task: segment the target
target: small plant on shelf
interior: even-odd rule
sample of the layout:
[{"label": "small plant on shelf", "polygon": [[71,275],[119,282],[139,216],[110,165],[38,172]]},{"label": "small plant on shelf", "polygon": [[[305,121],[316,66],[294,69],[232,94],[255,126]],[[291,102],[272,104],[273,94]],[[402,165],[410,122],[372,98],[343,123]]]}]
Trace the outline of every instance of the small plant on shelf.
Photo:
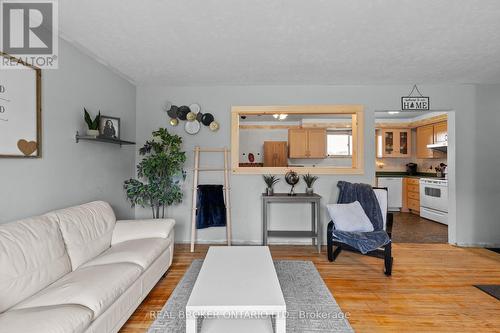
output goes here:
[{"label": "small plant on shelf", "polygon": [[268,196],[272,196],[274,193],[274,192],[273,188],[275,184],[279,182],[280,179],[277,177],[273,175],[263,175],[264,182],[267,184],[266,192]]},{"label": "small plant on shelf", "polygon": [[99,134],[99,125],[101,114],[100,116],[100,111],[99,111],[97,116],[96,116],[93,121],[88,111],[84,108],[84,119],[88,127],[87,134],[88,136],[97,137]]},{"label": "small plant on shelf", "polygon": [[302,176],[303,179],[307,186],[306,191],[307,194],[314,194],[313,185],[315,183],[318,178],[317,176],[314,176],[308,173],[308,174]]}]

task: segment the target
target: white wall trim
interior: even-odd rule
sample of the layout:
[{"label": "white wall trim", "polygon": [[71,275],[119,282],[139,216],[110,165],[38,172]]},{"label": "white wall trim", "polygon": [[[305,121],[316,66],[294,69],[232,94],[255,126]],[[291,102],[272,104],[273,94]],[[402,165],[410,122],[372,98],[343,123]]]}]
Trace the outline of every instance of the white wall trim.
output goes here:
[{"label": "white wall trim", "polygon": [[456,246],[460,247],[481,248],[500,248],[500,243],[457,243]]}]

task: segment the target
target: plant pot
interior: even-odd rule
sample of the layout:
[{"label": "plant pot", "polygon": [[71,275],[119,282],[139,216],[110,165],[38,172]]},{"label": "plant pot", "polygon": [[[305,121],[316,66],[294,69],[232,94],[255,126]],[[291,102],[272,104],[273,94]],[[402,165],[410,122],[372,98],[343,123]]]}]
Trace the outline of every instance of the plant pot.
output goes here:
[{"label": "plant pot", "polygon": [[314,192],[313,188],[308,188],[310,187],[306,188],[306,194],[308,195],[312,195]]},{"label": "plant pot", "polygon": [[267,188],[266,191],[267,196],[272,196],[274,195],[274,191],[273,188]]},{"label": "plant pot", "polygon": [[99,131],[97,130],[92,130],[88,129],[87,131],[87,135],[93,137],[97,137],[99,135]]}]

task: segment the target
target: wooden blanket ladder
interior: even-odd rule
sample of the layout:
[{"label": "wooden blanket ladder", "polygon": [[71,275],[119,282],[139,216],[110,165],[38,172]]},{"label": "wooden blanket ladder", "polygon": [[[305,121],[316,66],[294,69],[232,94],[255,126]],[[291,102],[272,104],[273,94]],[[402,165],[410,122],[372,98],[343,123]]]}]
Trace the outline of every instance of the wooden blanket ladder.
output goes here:
[{"label": "wooden blanket ladder", "polygon": [[[231,217],[230,194],[230,186],[229,181],[230,167],[229,154],[230,150],[225,147],[223,148],[201,148],[197,145],[194,149],[193,187],[192,200],[191,234],[191,242],[190,251],[194,252],[196,240],[196,224],[197,202],[198,197],[197,193],[198,189],[199,177],[199,172],[223,172],[224,176],[224,183],[223,187],[226,212],[226,229],[227,245],[231,247]],[[224,163],[223,168],[204,167],[200,167],[200,153],[223,153],[224,157]]]}]

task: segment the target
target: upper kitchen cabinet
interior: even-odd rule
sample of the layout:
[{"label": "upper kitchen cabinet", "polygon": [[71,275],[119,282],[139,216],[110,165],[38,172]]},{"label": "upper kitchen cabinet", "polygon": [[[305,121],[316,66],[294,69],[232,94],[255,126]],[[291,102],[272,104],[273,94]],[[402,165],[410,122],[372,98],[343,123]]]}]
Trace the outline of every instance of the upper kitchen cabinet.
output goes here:
[{"label": "upper kitchen cabinet", "polygon": [[441,122],[433,124],[417,127],[416,137],[417,135],[417,158],[442,158],[444,153],[434,150],[427,148],[427,145],[447,141],[447,122]]},{"label": "upper kitchen cabinet", "polygon": [[417,128],[416,132],[417,144],[417,158],[434,158],[434,151],[426,147],[429,144],[434,144],[434,125],[427,125],[423,126]]},{"label": "upper kitchen cabinet", "polygon": [[434,124],[434,143],[440,142],[444,142],[448,140],[447,129],[447,122],[442,122]]},{"label": "upper kitchen cabinet", "polygon": [[327,142],[326,144],[327,137],[325,128],[318,129],[308,129],[308,148],[309,158],[326,158],[327,154]]},{"label": "upper kitchen cabinet", "polygon": [[326,158],[326,128],[297,128],[297,129],[288,129],[289,147],[289,158],[314,158],[319,159]]},{"label": "upper kitchen cabinet", "polygon": [[399,158],[411,156],[411,129],[382,129],[377,131],[377,157],[399,157]]},{"label": "upper kitchen cabinet", "polygon": [[299,128],[295,129],[289,129],[288,132],[289,154],[289,158],[302,158],[307,156],[308,149],[307,134],[307,129]]}]

